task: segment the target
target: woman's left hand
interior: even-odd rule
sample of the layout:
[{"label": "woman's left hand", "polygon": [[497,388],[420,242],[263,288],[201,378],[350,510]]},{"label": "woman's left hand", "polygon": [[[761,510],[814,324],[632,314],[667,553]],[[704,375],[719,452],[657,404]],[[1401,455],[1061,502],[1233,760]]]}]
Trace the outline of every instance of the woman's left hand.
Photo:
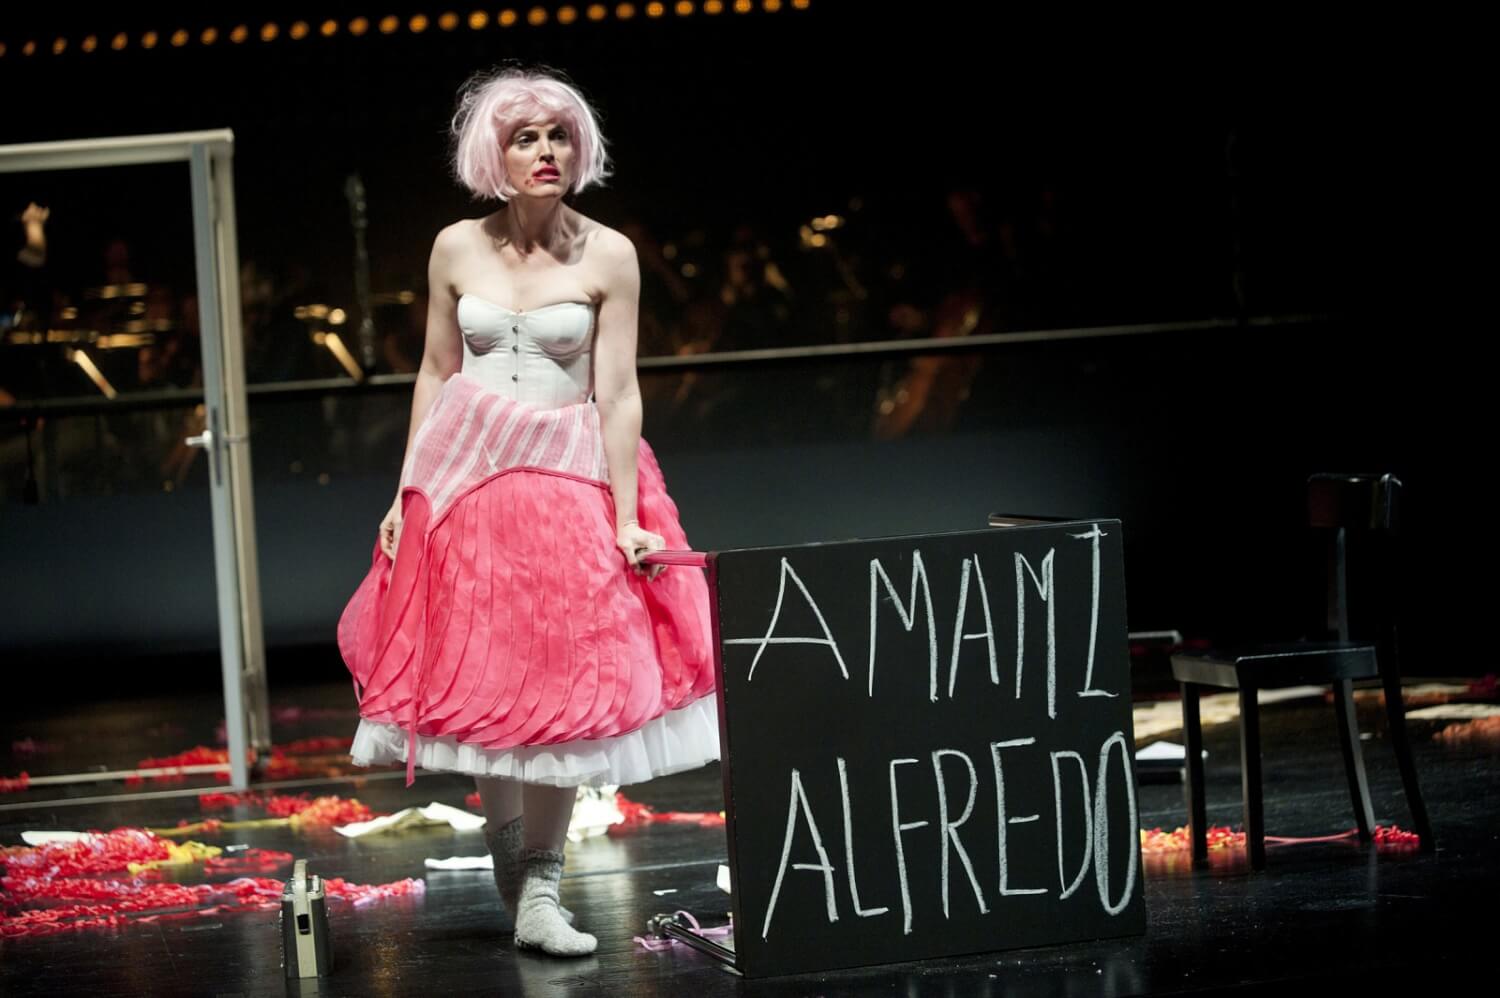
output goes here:
[{"label": "woman's left hand", "polygon": [[647,581],[653,581],[667,566],[663,564],[645,565],[640,562],[640,556],[647,552],[665,549],[664,539],[659,535],[646,530],[634,523],[628,523],[617,531],[617,546],[621,549],[632,569],[637,575],[644,575]]}]

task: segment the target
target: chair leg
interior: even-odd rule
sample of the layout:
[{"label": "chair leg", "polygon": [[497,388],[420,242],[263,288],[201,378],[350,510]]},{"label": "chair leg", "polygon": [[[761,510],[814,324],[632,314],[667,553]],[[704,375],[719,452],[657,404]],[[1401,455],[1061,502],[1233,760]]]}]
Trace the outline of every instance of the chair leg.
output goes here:
[{"label": "chair leg", "polygon": [[1265,853],[1261,761],[1257,693],[1256,688],[1243,686],[1239,689],[1242,784],[1246,844],[1252,870],[1263,870],[1265,866]]},{"label": "chair leg", "polygon": [[1382,668],[1382,673],[1388,719],[1389,735],[1396,755],[1409,808],[1422,851],[1430,852],[1436,849],[1424,801],[1421,795],[1407,731],[1399,672],[1394,668]]},{"label": "chair leg", "polygon": [[1360,840],[1370,842],[1375,821],[1368,790],[1351,681],[1345,678],[1332,684],[1341,748]]},{"label": "chair leg", "polygon": [[1200,868],[1207,865],[1205,778],[1202,754],[1202,737],[1199,706],[1199,690],[1197,685],[1185,682],[1181,684],[1182,696],[1183,729],[1187,778],[1185,782],[1193,865]]}]

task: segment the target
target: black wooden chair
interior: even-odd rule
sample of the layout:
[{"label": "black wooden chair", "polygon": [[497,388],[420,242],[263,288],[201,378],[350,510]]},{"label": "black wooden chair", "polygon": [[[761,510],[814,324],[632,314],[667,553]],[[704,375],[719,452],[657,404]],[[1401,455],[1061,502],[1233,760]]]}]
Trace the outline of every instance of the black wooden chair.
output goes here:
[{"label": "black wooden chair", "polygon": [[[1331,684],[1349,789],[1361,840],[1369,842],[1375,824],[1364,768],[1352,688],[1353,680],[1380,677],[1384,688],[1390,738],[1398,763],[1413,824],[1425,851],[1434,844],[1411,753],[1402,701],[1398,638],[1399,599],[1398,531],[1401,484],[1393,475],[1318,475],[1309,478],[1308,509],[1310,526],[1327,540],[1328,628],[1337,641],[1292,643],[1171,656],[1173,675],[1181,684],[1189,818],[1194,866],[1206,865],[1207,851],[1202,740],[1198,700],[1201,687],[1233,689],[1239,693],[1244,826],[1252,868],[1264,869],[1265,856],[1260,744],[1257,693],[1259,689],[1308,684]],[[1369,641],[1351,641],[1351,606],[1355,607],[1354,629],[1373,636]]]}]

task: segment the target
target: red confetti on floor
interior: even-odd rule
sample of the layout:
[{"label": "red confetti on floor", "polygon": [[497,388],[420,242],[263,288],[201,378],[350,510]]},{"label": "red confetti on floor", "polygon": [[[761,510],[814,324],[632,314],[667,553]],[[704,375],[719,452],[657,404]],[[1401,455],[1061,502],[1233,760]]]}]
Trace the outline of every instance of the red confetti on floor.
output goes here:
[{"label": "red confetti on floor", "polygon": [[[0,864],[6,871],[0,882],[6,913],[0,916],[0,938],[26,937],[152,921],[188,919],[239,911],[269,911],[279,908],[285,884],[281,879],[241,876],[223,883],[163,883],[160,870],[149,870],[135,876],[120,876],[130,863],[158,862],[171,856],[174,844],[144,829],[126,827],[74,841],[0,849]],[[424,895],[425,881],[410,878],[383,885],[359,885],[335,877],[322,880],[329,901],[360,908],[383,898]],[[203,862],[204,873],[272,872],[291,866],[291,853],[252,849],[233,857],[214,857]]]},{"label": "red confetti on floor", "polygon": [[[304,757],[347,756],[352,743],[352,737],[328,736],[306,738],[271,747],[268,754],[261,760],[257,777],[268,781],[321,775],[340,774],[349,766],[346,758],[341,765],[317,764],[317,760],[295,758]],[[182,767],[200,765],[229,766],[228,749],[199,745],[176,754],[139,759],[133,768],[142,770],[163,769],[169,771],[148,776],[134,775],[123,778],[126,785],[181,783],[188,779],[209,776],[219,782],[229,782],[230,775],[227,769],[211,773],[188,773],[177,771]],[[29,788],[30,774],[23,772],[15,777],[0,777],[0,793],[25,791]],[[17,751],[29,745],[40,750],[40,746],[56,747],[51,743],[36,743],[29,741],[15,743]],[[257,756],[255,750],[247,750],[247,765],[257,765]]]},{"label": "red confetti on floor", "polygon": [[[174,770],[178,767],[194,765],[229,765],[228,750],[199,745],[183,752],[167,756],[142,759],[136,763],[136,769],[161,769]],[[280,746],[273,746],[268,757],[261,762],[259,777],[268,780],[288,779],[316,775],[318,771],[310,769]],[[126,776],[126,785],[138,785],[144,783],[181,783],[190,777],[210,775],[218,782],[229,782],[230,774],[225,770],[209,774],[190,774],[171,771],[150,776]],[[253,750],[247,750],[247,765],[256,765],[256,757]]]},{"label": "red confetti on floor", "polygon": [[352,737],[340,737],[330,736],[300,739],[279,747],[273,745],[273,752],[280,751],[288,755],[346,753],[350,750],[353,741]]},{"label": "red confetti on floor", "polygon": [[[1192,848],[1189,828],[1179,827],[1170,832],[1157,828],[1141,831],[1141,847],[1144,854],[1155,854],[1188,851]],[[1420,845],[1420,836],[1395,826],[1377,826],[1371,835],[1377,848],[1401,850],[1415,848]],[[1205,833],[1209,851],[1231,848],[1244,848],[1246,839],[1244,831],[1234,831],[1226,826],[1210,826]],[[1357,828],[1343,832],[1321,837],[1301,837],[1265,836],[1266,845],[1295,845],[1324,842],[1359,841]]]},{"label": "red confetti on floor", "polygon": [[[150,757],[137,761],[135,769],[163,769],[172,770],[178,767],[196,765],[227,765],[229,760],[227,751],[200,745],[186,751],[162,757]],[[124,781],[127,786],[137,786],[149,781],[153,783],[175,783],[185,781],[189,776],[198,777],[209,775],[222,782],[229,782],[229,772],[223,771],[210,774],[189,774],[178,772],[168,772],[146,777],[135,775],[127,776]],[[253,761],[253,753],[247,753],[248,761]]]},{"label": "red confetti on floor", "polygon": [[616,803],[625,820],[608,828],[608,835],[622,834],[640,826],[656,823],[675,823],[692,824],[702,827],[722,827],[725,823],[725,815],[720,812],[656,812],[646,805],[630,800],[623,794],[616,793]]},{"label": "red confetti on floor", "polygon": [[1500,745],[1500,716],[1478,718],[1449,725],[1434,735],[1434,739],[1448,746],[1491,746]]},{"label": "red confetti on floor", "polygon": [[246,806],[258,809],[271,817],[297,817],[299,826],[329,826],[369,820],[380,815],[356,799],[339,797],[335,795],[311,798],[304,794],[295,796],[271,794],[252,791],[244,793],[207,792],[199,795],[200,808],[205,811],[221,810],[238,806]]}]

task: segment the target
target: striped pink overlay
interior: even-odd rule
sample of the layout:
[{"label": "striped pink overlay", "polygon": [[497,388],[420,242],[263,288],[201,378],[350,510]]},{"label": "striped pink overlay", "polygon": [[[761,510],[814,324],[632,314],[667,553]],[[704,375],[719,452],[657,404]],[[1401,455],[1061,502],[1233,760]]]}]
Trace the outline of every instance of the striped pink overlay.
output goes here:
[{"label": "striped pink overlay", "polygon": [[460,372],[447,379],[417,433],[401,476],[401,489],[416,488],[427,496],[434,525],[455,500],[500,471],[522,467],[559,472],[608,486],[608,473],[597,406],[591,401],[549,409],[537,409],[514,401]]}]

